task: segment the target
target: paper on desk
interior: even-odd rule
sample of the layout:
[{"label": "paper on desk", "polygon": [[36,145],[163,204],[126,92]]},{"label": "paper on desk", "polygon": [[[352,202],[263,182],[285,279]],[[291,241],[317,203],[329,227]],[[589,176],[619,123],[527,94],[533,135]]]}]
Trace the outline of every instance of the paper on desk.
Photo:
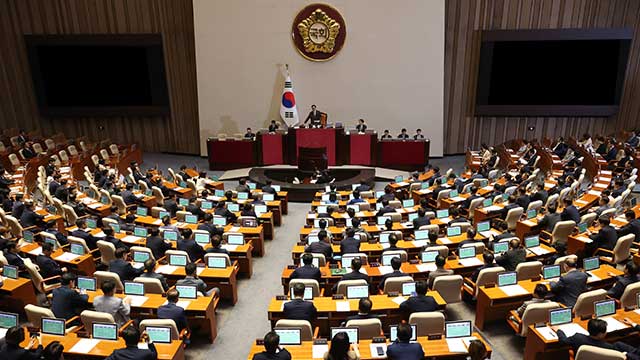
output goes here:
[{"label": "paper on desk", "polygon": [[591,195],[600,196],[601,194],[601,192],[599,191],[591,190],[590,189],[587,193]]},{"label": "paper on desk", "polygon": [[640,309],[637,309],[633,311],[635,312],[635,313],[640,315]]},{"label": "paper on desk", "polygon": [[350,303],[347,299],[346,301],[336,301],[336,311],[339,312],[349,312],[350,310]]},{"label": "paper on desk", "polygon": [[386,249],[390,248],[390,243],[382,243],[380,244],[383,249]]},{"label": "paper on desk", "polygon": [[423,247],[428,245],[428,241],[426,240],[415,240],[413,241],[412,242],[414,247]]},{"label": "paper on desk", "polygon": [[197,275],[200,275],[205,269],[205,267],[197,267],[196,271]]},{"label": "paper on desk", "polygon": [[153,223],[155,225],[160,225],[162,224],[162,220],[160,219],[156,219],[158,220],[154,220]]},{"label": "paper on desk", "polygon": [[439,241],[443,244],[451,244],[452,242],[451,240],[446,237],[442,237],[444,238],[438,238]]},{"label": "paper on desk", "polygon": [[368,273],[366,269],[364,268],[360,268],[359,272],[363,274],[368,275]]},{"label": "paper on desk", "polygon": [[584,205],[588,204],[588,202],[580,199],[576,200],[575,199],[575,203],[580,205]]},{"label": "paper on desk", "polygon": [[238,247],[238,245],[234,245],[225,244],[220,246],[222,247],[221,248],[225,249],[230,252],[236,251],[236,250]]},{"label": "paper on desk", "polygon": [[576,239],[581,241],[585,243],[589,243],[593,242],[593,240],[586,236],[581,235],[581,236],[576,237]]},{"label": "paper on desk", "polygon": [[240,229],[240,227],[238,227],[234,226],[230,228],[229,232],[238,232]]},{"label": "paper on desk", "polygon": [[458,202],[466,200],[464,197],[458,196],[456,197],[455,197],[449,199],[455,202]]},{"label": "paper on desk", "polygon": [[131,299],[131,306],[135,307],[139,307],[143,305],[148,299],[148,297],[144,296],[126,295],[128,296],[126,297]]},{"label": "paper on desk", "polygon": [[406,297],[403,296],[393,297],[392,302],[393,302],[399,305],[405,301],[406,301]]},{"label": "paper on desk", "polygon": [[402,186],[407,186],[410,184],[407,182],[400,182],[398,183],[397,184],[397,185]]},{"label": "paper on desk", "polygon": [[138,343],[138,346],[137,344],[138,349],[144,350],[148,350],[148,343],[144,342],[140,342],[142,343]]},{"label": "paper on desk", "polygon": [[388,274],[393,272],[393,268],[390,266],[379,266],[379,272],[383,275]]},{"label": "paper on desk", "polygon": [[[385,343],[371,343],[370,345],[370,349],[371,357],[374,358],[385,358],[386,356],[387,344]],[[378,355],[378,348],[381,348],[383,351],[383,355]]]},{"label": "paper on desk", "polygon": [[563,331],[566,336],[570,337],[577,333],[582,333],[580,334],[588,335],[588,333],[583,327],[576,323],[569,323],[567,324],[559,325],[558,328]]},{"label": "paper on desk", "polygon": [[42,247],[38,247],[34,249],[28,252],[28,253],[32,255],[37,256],[42,254]]},{"label": "paper on desk", "polygon": [[94,234],[92,235],[95,237],[106,237],[106,234],[102,231],[100,231]]},{"label": "paper on desk", "polygon": [[7,331],[9,329],[5,328],[0,328],[0,339],[4,339]]},{"label": "paper on desk", "polygon": [[493,191],[494,189],[494,187],[490,185],[487,186],[483,188],[482,189],[486,191]]},{"label": "paper on desk", "polygon": [[529,248],[527,249],[529,250],[536,255],[540,256],[541,255],[547,254],[549,251],[539,246],[535,247]]},{"label": "paper on desk", "polygon": [[172,274],[174,273],[177,268],[177,266],[167,265],[160,265],[156,270],[157,273]]},{"label": "paper on desk", "polygon": [[72,353],[79,353],[86,354],[90,352],[96,345],[100,343],[100,339],[93,339],[81,338],[69,351]]},{"label": "paper on desk", "polygon": [[510,296],[515,296],[529,294],[529,292],[521,286],[517,284],[516,285],[504,286],[499,288],[507,295]]},{"label": "paper on desk", "polygon": [[420,264],[416,265],[416,268],[421,272],[426,272],[435,271],[437,268],[435,264],[436,263],[422,263],[424,264]]},{"label": "paper on desk", "polygon": [[321,345],[313,345],[312,348],[312,358],[315,359],[323,359],[326,352],[328,352],[329,348],[328,344],[325,344]]},{"label": "paper on desk", "polygon": [[136,236],[130,235],[128,235],[124,237],[121,239],[123,242],[131,243],[134,243],[138,241],[143,238],[141,238]]},{"label": "paper on desk", "polygon": [[456,353],[467,353],[467,349],[462,339],[460,338],[453,338],[449,339],[446,339],[447,344],[449,349],[449,352]]},{"label": "paper on desk", "polygon": [[307,218],[310,219],[315,219],[317,215],[314,213],[309,213],[308,215],[307,213]]},{"label": "paper on desk", "polygon": [[607,323],[607,332],[612,332],[628,328],[629,326],[622,322],[610,316],[608,317],[600,318],[603,320]]},{"label": "paper on desk", "polygon": [[189,306],[191,302],[191,300],[180,300],[175,304],[178,306],[186,310]]},{"label": "paper on desk", "polygon": [[97,202],[99,203],[93,203],[86,205],[90,208],[93,209],[97,209],[105,205],[102,205],[104,204]]},{"label": "paper on desk", "polygon": [[555,186],[555,184],[553,183],[545,182],[544,186],[545,184],[545,186],[550,188]]},{"label": "paper on desk", "polygon": [[479,266],[484,264],[484,262],[475,257],[470,258],[460,259],[459,258],[459,262],[462,266],[467,267],[475,266]]},{"label": "paper on desk", "polygon": [[436,220],[438,220],[444,224],[448,224],[451,220],[451,219],[447,217],[448,218],[440,218]]},{"label": "paper on desk", "polygon": [[80,256],[69,252],[66,252],[56,257],[55,259],[60,261],[69,262],[74,260]]},{"label": "paper on desk", "polygon": [[490,206],[482,208],[486,211],[497,211],[502,209],[502,207],[496,205],[492,205]]},{"label": "paper on desk", "polygon": [[550,341],[557,340],[558,338],[557,334],[549,327],[545,326],[543,327],[536,328],[536,329],[539,333],[545,340]]},{"label": "paper on desk", "polygon": [[140,269],[144,267],[144,263],[138,262],[134,262],[130,264],[133,266],[132,267],[136,269]]},{"label": "paper on desk", "polygon": [[599,281],[602,279],[600,278],[591,272],[588,272],[591,276],[588,277],[587,282],[587,283],[596,282],[594,281]]}]

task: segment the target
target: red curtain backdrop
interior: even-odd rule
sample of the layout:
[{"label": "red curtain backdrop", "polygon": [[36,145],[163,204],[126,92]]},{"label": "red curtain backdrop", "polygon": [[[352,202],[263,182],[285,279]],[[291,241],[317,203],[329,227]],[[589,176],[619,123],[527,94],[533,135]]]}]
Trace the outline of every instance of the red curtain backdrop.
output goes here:
[{"label": "red curtain backdrop", "polygon": [[327,151],[328,163],[329,166],[335,166],[336,162],[335,151],[336,143],[335,129],[301,129],[296,130],[296,152],[298,155],[300,147],[326,147]]}]

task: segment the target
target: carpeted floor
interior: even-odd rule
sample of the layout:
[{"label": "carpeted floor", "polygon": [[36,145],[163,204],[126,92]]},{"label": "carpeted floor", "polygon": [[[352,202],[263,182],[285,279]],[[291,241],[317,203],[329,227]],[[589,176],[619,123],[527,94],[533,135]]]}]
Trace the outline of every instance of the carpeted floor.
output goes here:
[{"label": "carpeted floor", "polygon": [[[275,229],[275,239],[265,243],[265,257],[253,259],[254,271],[252,279],[240,279],[238,283],[238,302],[235,306],[223,305],[217,310],[218,336],[213,345],[199,339],[193,339],[186,353],[188,359],[246,359],[250,348],[257,338],[261,338],[271,329],[267,317],[267,308],[272,297],[283,292],[280,280],[282,269],[291,262],[291,249],[296,242],[299,229],[304,223],[306,213],[309,209],[309,204],[289,203],[289,215],[283,217],[283,225]],[[505,322],[498,322],[489,326],[482,332],[483,336],[491,345],[494,351],[492,358],[497,360],[510,359],[519,359],[523,358],[524,341],[515,337]],[[183,163],[189,166],[197,165],[201,169],[207,169],[206,159],[197,157],[161,154],[145,154],[143,168],[158,165],[160,169],[172,168],[177,169]],[[475,320],[475,306],[463,303],[447,306],[447,320]],[[464,164],[464,156],[452,156],[439,159],[433,159],[432,164],[439,166],[445,171],[450,167],[459,172]],[[237,186],[236,181],[225,182],[225,187],[229,188]],[[209,172],[210,175],[221,175],[222,171]],[[377,183],[376,188],[382,189],[385,183]]]}]

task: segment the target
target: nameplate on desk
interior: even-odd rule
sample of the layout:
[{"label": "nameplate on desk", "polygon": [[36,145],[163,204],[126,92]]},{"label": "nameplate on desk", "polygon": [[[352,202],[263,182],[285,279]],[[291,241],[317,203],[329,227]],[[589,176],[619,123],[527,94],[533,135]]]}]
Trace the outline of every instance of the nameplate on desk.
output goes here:
[{"label": "nameplate on desk", "polygon": [[284,301],[288,300],[288,297],[285,295],[277,295],[276,298],[276,300],[280,301]]},{"label": "nameplate on desk", "polygon": [[333,294],[332,297],[333,300],[342,300],[344,299],[344,295],[342,294]]}]

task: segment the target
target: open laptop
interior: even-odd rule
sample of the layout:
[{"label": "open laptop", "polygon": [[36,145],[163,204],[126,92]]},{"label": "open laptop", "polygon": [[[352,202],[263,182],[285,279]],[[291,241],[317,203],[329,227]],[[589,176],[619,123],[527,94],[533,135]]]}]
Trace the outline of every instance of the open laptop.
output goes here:
[{"label": "open laptop", "polygon": [[210,268],[225,269],[226,267],[226,258],[222,257],[212,256],[208,256],[207,259],[207,267]]},{"label": "open laptop", "polygon": [[124,284],[124,291],[125,295],[138,296],[144,296],[145,293],[144,288],[144,283],[129,281],[125,281]]},{"label": "open laptop", "polygon": [[381,260],[383,266],[390,266],[391,264],[392,259],[398,257],[396,258],[401,258],[399,254],[388,254],[386,255],[382,255]]},{"label": "open laptop", "polygon": [[413,212],[415,213],[410,213],[406,216],[408,216],[408,222],[411,223],[417,218],[418,218],[418,213],[417,213]]},{"label": "open laptop", "polygon": [[0,339],[4,338],[7,330],[13,327],[18,326],[19,315],[15,313],[5,312],[0,311]]},{"label": "open laptop", "polygon": [[466,246],[459,248],[458,252],[459,258],[459,259],[463,259],[472,258],[476,256],[476,247],[474,246]]},{"label": "open laptop", "polygon": [[447,237],[452,237],[461,235],[461,227],[457,226],[447,227]]},{"label": "open laptop", "polygon": [[196,233],[195,232],[194,237],[195,242],[201,245],[205,245],[209,243],[210,242],[208,233]]},{"label": "open laptop", "polygon": [[115,233],[119,233],[121,230],[120,224],[116,223],[110,223],[109,225]]},{"label": "open laptop", "polygon": [[507,251],[509,247],[509,242],[507,241],[502,241],[498,242],[495,242],[493,245],[493,251],[495,255],[501,254]]},{"label": "open laptop", "polygon": [[237,195],[237,199],[240,200],[247,200],[249,197],[249,193],[245,192],[238,192]]},{"label": "open laptop", "polygon": [[185,198],[179,198],[178,201],[179,205],[182,206],[188,206],[189,204],[189,200]]},{"label": "open laptop", "polygon": [[[305,290],[303,296],[303,300],[313,300],[313,287],[309,286],[305,286]],[[293,287],[290,287],[289,292],[290,299],[292,299],[294,298],[293,291]]]},{"label": "open laptop", "polygon": [[572,322],[573,318],[572,312],[572,308],[561,308],[557,309],[553,309],[549,311],[549,322],[551,326],[556,326]]},{"label": "open laptop", "polygon": [[47,237],[43,237],[44,244],[45,243],[47,243],[51,245],[52,246],[54,250],[58,248],[58,244],[56,239],[49,238]]},{"label": "open laptop", "polygon": [[224,191],[224,190],[223,190],[218,189],[214,190],[214,196],[217,197],[223,197],[225,192]]},{"label": "open laptop", "polygon": [[189,214],[185,215],[185,222],[188,224],[196,224],[198,221],[198,216],[196,215]]},{"label": "open laptop", "polygon": [[222,217],[213,217],[212,224],[218,226],[226,226],[227,220],[226,222],[226,218]]},{"label": "open laptop", "polygon": [[350,285],[352,286],[347,286],[347,292],[346,290],[347,299],[353,299],[368,298],[369,296],[369,286],[367,285]]},{"label": "open laptop", "polygon": [[146,238],[148,233],[146,228],[145,227],[141,227],[138,226],[134,227],[134,236],[139,237],[144,237]]},{"label": "open laptop", "polygon": [[616,307],[615,300],[613,299],[610,299],[606,300],[598,301],[594,302],[594,312],[597,318],[599,318],[615,314],[616,312]]},{"label": "open laptop", "polygon": [[146,326],[145,330],[150,339],[155,343],[166,344],[171,343],[171,327],[167,326],[159,326],[156,325],[152,326]]},{"label": "open laptop", "polygon": [[176,231],[170,230],[164,230],[163,233],[163,239],[166,240],[173,241],[177,241],[178,237],[178,233]]},{"label": "open laptop", "polygon": [[277,328],[274,328],[274,332],[278,335],[280,339],[279,344],[282,345],[301,345],[302,342],[301,337],[301,328],[285,328],[281,329]]},{"label": "open laptop", "polygon": [[402,175],[399,175],[394,177],[394,181],[395,183],[399,183],[403,182],[404,179]]},{"label": "open laptop", "polygon": [[235,203],[228,202],[227,205],[227,209],[232,212],[236,212],[240,211],[239,204]]},{"label": "open laptop", "polygon": [[169,212],[167,211],[159,211],[158,216],[158,218],[163,219],[165,216],[170,218],[171,216]]},{"label": "open laptop", "polygon": [[23,232],[23,239],[24,241],[29,243],[33,243],[34,234],[31,231],[25,230]]},{"label": "open laptop", "polygon": [[107,340],[112,340],[114,341],[118,339],[117,331],[118,331],[116,324],[96,322],[92,323],[92,336],[94,339]]},{"label": "open laptop", "polygon": [[96,278],[90,277],[79,276],[77,279],[77,287],[84,290],[89,291],[96,291],[97,283]]},{"label": "open laptop", "polygon": [[391,220],[391,217],[389,216],[380,216],[378,217],[377,218],[377,225],[385,225],[385,224],[387,220]]},{"label": "open laptop", "polygon": [[389,243],[389,238],[391,234],[392,233],[386,232],[384,232],[380,234],[379,241],[381,244],[385,244]]},{"label": "open laptop", "polygon": [[483,236],[487,237],[491,234],[485,234],[485,232],[489,232],[491,228],[491,225],[489,221],[484,221],[486,222],[479,222],[476,226],[477,232],[481,234]]},{"label": "open laptop", "polygon": [[139,263],[143,263],[150,258],[150,254],[147,252],[142,251],[138,251],[134,250],[132,253],[132,257],[134,262]]},{"label": "open laptop", "polygon": [[87,228],[92,229],[96,229],[97,227],[97,220],[92,218],[87,218],[86,221]]},{"label": "open laptop", "polygon": [[227,243],[231,245],[244,245],[244,236],[241,234],[228,234],[227,239]]},{"label": "open laptop", "polygon": [[506,271],[508,272],[504,272],[498,273],[497,283],[498,282],[499,287],[515,285],[517,284],[517,273],[514,271]]},{"label": "open laptop", "polygon": [[209,201],[202,201],[200,205],[201,209],[208,210],[212,209],[213,207],[213,202]]},{"label": "open laptop", "polygon": [[4,265],[3,268],[2,276],[6,278],[13,279],[17,279],[18,275],[18,269],[16,266],[8,265]]},{"label": "open laptop", "polygon": [[268,212],[268,209],[266,205],[258,204],[254,206],[254,211],[258,217]]},{"label": "open laptop", "polygon": [[548,280],[559,278],[561,274],[561,266],[559,265],[550,265],[546,266],[543,266],[542,271],[542,275],[543,279]]},{"label": "open laptop", "polygon": [[[390,325],[390,337],[389,337],[391,342],[395,342],[397,339],[397,335],[398,325]],[[413,324],[410,324],[411,328],[412,331],[410,341],[413,342],[417,341],[417,325]]]},{"label": "open laptop", "polygon": [[360,256],[358,255],[350,255],[346,254],[341,257],[341,267],[344,268],[350,269],[351,267],[351,263],[354,258],[360,258]]},{"label": "open laptop", "polygon": [[529,210],[527,210],[527,219],[531,219],[536,218],[537,214],[537,210],[533,209]]},{"label": "open laptop", "polygon": [[347,333],[349,340],[350,344],[356,344],[358,343],[359,335],[359,329],[357,328],[343,327],[332,327],[331,330],[331,338],[333,338],[336,334],[340,332],[344,332]]},{"label": "open laptop", "polygon": [[439,255],[439,251],[435,250],[429,250],[421,252],[421,261],[424,263],[430,263],[435,262],[436,257]]},{"label": "open laptop", "polygon": [[411,208],[415,206],[414,200],[412,199],[406,199],[402,201],[402,204],[403,208]]},{"label": "open laptop", "polygon": [[262,199],[265,202],[270,201],[274,201],[275,197],[274,194],[264,193],[263,192]]},{"label": "open laptop", "polygon": [[60,336],[64,336],[65,334],[66,327],[65,323],[65,319],[55,318],[50,318],[42,317],[41,320],[41,331],[43,334]]},{"label": "open laptop", "polygon": [[407,282],[402,284],[402,295],[405,296],[415,296],[416,294],[416,283],[414,282]]},{"label": "open laptop", "polygon": [[136,210],[136,215],[139,216],[147,216],[148,212],[148,209],[145,207],[138,206]]},{"label": "open laptop", "polygon": [[598,257],[590,257],[588,258],[583,259],[583,269],[586,271],[592,271],[600,268],[600,262]]},{"label": "open laptop", "polygon": [[488,207],[493,205],[493,200],[489,198],[488,199],[484,199],[482,203],[483,208],[484,207]]},{"label": "open laptop", "polygon": [[578,233],[581,234],[586,232],[588,228],[588,224],[583,222],[584,223],[580,223],[577,225],[578,229]]},{"label": "open laptop", "polygon": [[436,218],[441,219],[450,217],[449,216],[449,210],[447,209],[443,209],[441,210],[437,210],[436,213]]},{"label": "open laptop", "polygon": [[414,239],[417,240],[428,240],[429,238],[429,230],[415,230],[414,233]]},{"label": "open laptop", "polygon": [[457,338],[470,337],[472,333],[472,326],[471,321],[449,321],[445,323],[445,338]]},{"label": "open laptop", "polygon": [[525,237],[524,242],[527,250],[535,255],[544,255],[544,254],[548,253],[548,251],[541,247],[540,244],[539,236],[538,235],[534,235],[534,236]]},{"label": "open laptop", "polygon": [[176,289],[179,293],[179,298],[194,299],[198,298],[197,297],[197,291],[196,286],[188,285],[176,285],[175,287]]},{"label": "open laptop", "polygon": [[188,262],[187,256],[186,255],[176,254],[170,254],[169,257],[169,265],[174,266],[186,266]]}]

